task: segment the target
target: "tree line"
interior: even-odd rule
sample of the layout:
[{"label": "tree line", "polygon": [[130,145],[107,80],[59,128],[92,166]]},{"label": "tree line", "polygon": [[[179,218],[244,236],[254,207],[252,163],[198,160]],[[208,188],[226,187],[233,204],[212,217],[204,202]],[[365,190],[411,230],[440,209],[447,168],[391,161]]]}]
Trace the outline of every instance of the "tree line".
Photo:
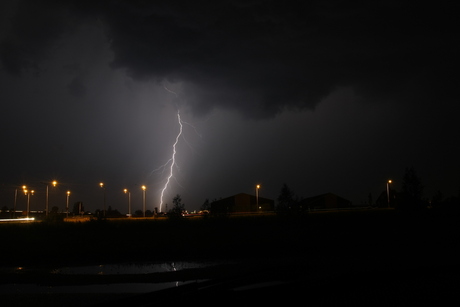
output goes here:
[{"label": "tree line", "polygon": [[[367,206],[375,208],[394,208],[402,212],[414,212],[429,209],[441,210],[450,212],[455,211],[460,211],[460,188],[457,195],[449,197],[445,197],[439,190],[430,198],[424,197],[424,186],[420,177],[413,167],[407,167],[401,182],[403,183],[400,191],[398,191],[389,185],[387,190],[383,190],[378,196],[374,203],[371,193],[369,193]],[[280,214],[294,214],[309,211],[310,208],[303,206],[302,198],[300,198],[284,183],[277,198],[276,211]]]}]

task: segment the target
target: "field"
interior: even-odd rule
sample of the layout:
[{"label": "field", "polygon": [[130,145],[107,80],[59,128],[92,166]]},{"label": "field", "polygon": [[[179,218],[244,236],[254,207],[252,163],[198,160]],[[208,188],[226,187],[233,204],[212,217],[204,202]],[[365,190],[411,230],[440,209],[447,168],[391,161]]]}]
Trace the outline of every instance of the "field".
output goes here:
[{"label": "field", "polygon": [[359,261],[407,262],[413,264],[417,262],[431,263],[440,258],[446,259],[455,253],[459,237],[459,228],[456,216],[426,213],[415,216],[401,216],[393,210],[371,210],[365,211],[331,212],[315,213],[299,217],[280,217],[273,215],[224,217],[213,218],[169,220],[165,219],[151,220],[140,220],[132,219],[104,221],[96,221],[84,223],[52,223],[0,224],[2,243],[0,247],[0,261],[3,266],[24,266],[45,267],[140,261],[165,261],[221,259],[258,259],[288,257],[300,257],[314,262]]},{"label": "field", "polygon": [[[414,284],[402,278],[410,276],[410,280],[424,281],[420,289],[443,291],[451,286],[458,286],[458,282],[453,284],[450,278],[459,272],[458,265],[460,229],[456,216],[437,212],[424,212],[413,215],[402,215],[393,210],[367,210],[361,211],[312,213],[299,217],[281,217],[274,215],[263,215],[228,217],[214,217],[172,220],[116,220],[81,223],[54,223],[0,224],[2,243],[0,249],[0,259],[3,267],[25,267],[30,269],[25,273],[1,274],[1,283],[32,283],[36,282],[56,284],[104,283],[122,282],[156,282],[172,280],[189,280],[219,278],[251,273],[277,275],[287,278],[315,278],[320,283],[328,282],[346,284],[352,281],[359,287],[361,283],[354,278],[372,281],[375,285],[372,289],[385,287],[380,276],[390,277],[396,289],[404,283]],[[212,269],[189,270],[167,274],[153,274],[130,276],[79,276],[65,277],[48,274],[50,268],[96,264],[177,261],[187,261],[228,260],[238,264],[217,267]]]}]

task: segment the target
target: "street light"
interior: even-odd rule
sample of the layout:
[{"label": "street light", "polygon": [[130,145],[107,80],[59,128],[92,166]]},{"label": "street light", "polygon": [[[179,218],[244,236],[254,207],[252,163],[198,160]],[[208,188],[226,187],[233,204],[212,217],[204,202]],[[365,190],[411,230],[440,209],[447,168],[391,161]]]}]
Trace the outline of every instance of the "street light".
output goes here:
[{"label": "street light", "polygon": [[261,186],[259,184],[257,185],[256,186],[256,208],[258,212],[259,209],[258,201],[259,195],[259,190]]},{"label": "street light", "polygon": [[103,182],[100,182],[100,186],[104,191],[103,206],[103,215],[105,218],[106,214],[106,189]]},{"label": "street light", "polygon": [[141,187],[143,191],[143,215],[145,218],[146,212],[146,195],[145,197],[146,186],[144,185]]},{"label": "street light", "polygon": [[129,189],[124,189],[124,193],[127,194],[128,194],[128,217],[131,217],[131,195],[130,191],[127,190]]},{"label": "street light", "polygon": [[[46,187],[46,204],[45,213],[47,217],[49,210],[49,185],[47,182]],[[52,187],[56,187],[57,183],[57,181],[55,180],[50,183],[54,186]]]},{"label": "street light", "polygon": [[13,211],[13,218],[17,217],[16,216],[16,212],[17,198],[17,188],[15,188],[14,202]]},{"label": "street light", "polygon": [[68,217],[69,209],[69,203],[70,191],[67,191],[66,194],[67,194],[66,201],[66,217]]},{"label": "street light", "polygon": [[389,186],[392,182],[392,180],[388,180],[387,183],[387,194],[388,208],[390,208],[390,191]]},{"label": "street light", "polygon": [[27,218],[29,218],[30,208],[30,195],[34,195],[34,190],[30,190],[30,192],[24,184],[23,189],[23,191],[26,196],[27,194]]}]

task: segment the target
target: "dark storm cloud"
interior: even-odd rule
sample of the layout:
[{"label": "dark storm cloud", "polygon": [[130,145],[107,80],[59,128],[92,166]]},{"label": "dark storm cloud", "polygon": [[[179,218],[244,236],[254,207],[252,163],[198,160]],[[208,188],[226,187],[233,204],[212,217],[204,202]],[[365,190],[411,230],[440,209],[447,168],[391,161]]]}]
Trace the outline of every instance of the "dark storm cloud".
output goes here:
[{"label": "dark storm cloud", "polygon": [[46,53],[53,47],[57,40],[73,29],[76,23],[75,16],[63,5],[59,5],[59,2],[43,1],[7,1],[4,5],[4,10],[1,16],[3,20],[4,33],[1,38],[0,45],[0,59],[3,69],[12,74],[19,74],[25,71],[30,71],[39,72],[41,61],[47,59]]},{"label": "dark storm cloud", "polygon": [[458,36],[458,5],[416,7],[403,2],[376,2],[355,4],[339,1],[308,1],[289,4],[279,1],[223,1],[207,3],[184,1],[169,1],[165,3],[152,3],[143,1],[79,2],[70,1],[57,6],[50,2],[20,1],[1,43],[0,55],[4,70],[14,73],[39,66],[45,51],[82,22],[102,23],[114,54],[112,68],[124,69],[135,79],[153,79],[159,81],[182,82],[183,95],[196,114],[203,114],[216,107],[235,109],[249,117],[271,117],[286,108],[311,109],[338,87],[351,85],[359,95],[370,100],[393,100],[426,102],[435,99],[450,99],[453,94],[449,88],[458,84],[457,72]]},{"label": "dark storm cloud", "polygon": [[84,86],[79,78],[75,78],[69,83],[68,88],[68,90],[71,95],[75,97],[81,97],[85,96],[86,92],[86,87]]}]

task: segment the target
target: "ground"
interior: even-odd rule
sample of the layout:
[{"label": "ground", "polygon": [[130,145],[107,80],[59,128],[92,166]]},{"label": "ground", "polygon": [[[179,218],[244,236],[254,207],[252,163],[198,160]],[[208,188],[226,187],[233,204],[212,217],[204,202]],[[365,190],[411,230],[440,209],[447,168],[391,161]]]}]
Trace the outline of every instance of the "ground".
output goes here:
[{"label": "ground", "polygon": [[[278,280],[282,280],[283,284],[251,292],[282,296],[300,294],[315,304],[330,303],[347,300],[382,305],[400,305],[418,300],[438,302],[456,291],[459,284],[456,277],[460,271],[457,264],[460,231],[455,215],[432,211],[402,214],[392,210],[367,210],[363,211],[315,213],[300,217],[256,216],[222,217],[187,220],[102,221],[89,223],[56,224],[0,225],[3,241],[0,256],[5,267],[26,267],[27,271],[1,274],[0,282],[65,284],[131,282],[154,282],[184,280],[219,280],[224,287],[214,292],[225,291],[226,297],[238,297],[229,281],[237,281],[240,285]],[[233,260],[232,264],[203,269],[130,276],[58,276],[48,273],[52,267],[125,262],[188,260],[202,261],[212,259]],[[13,302],[42,301],[48,306],[62,306],[61,299],[79,306],[88,306],[108,299],[112,307],[115,301],[124,304],[122,297],[103,295],[30,295],[1,296],[13,306]],[[176,294],[172,297],[179,299],[183,294]],[[195,292],[203,291],[197,286]],[[215,289],[213,284],[206,289]],[[148,294],[144,299],[149,302]]]}]

